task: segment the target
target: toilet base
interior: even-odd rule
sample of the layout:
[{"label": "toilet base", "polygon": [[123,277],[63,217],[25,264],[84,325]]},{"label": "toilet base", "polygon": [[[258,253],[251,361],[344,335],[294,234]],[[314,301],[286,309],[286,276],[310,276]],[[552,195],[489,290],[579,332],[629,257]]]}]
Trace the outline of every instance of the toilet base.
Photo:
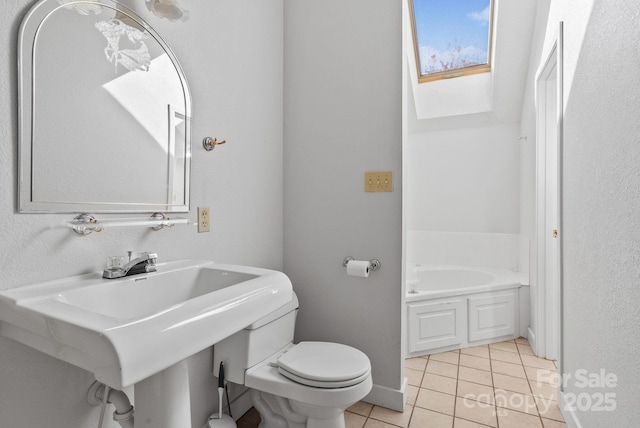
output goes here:
[{"label": "toilet base", "polygon": [[344,412],[345,408],[325,407],[315,406],[252,389],[251,392],[251,398],[254,406],[261,416],[262,421],[258,428],[345,428]]}]

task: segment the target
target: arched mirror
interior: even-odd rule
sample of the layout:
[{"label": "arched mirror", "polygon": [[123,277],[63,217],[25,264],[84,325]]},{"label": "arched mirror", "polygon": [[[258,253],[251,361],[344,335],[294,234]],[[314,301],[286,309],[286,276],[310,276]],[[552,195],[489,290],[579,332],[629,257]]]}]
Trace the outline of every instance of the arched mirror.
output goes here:
[{"label": "arched mirror", "polygon": [[114,1],[43,0],[32,8],[22,23],[19,39],[19,208],[20,212],[189,212],[190,132],[189,122],[191,102],[184,74],[172,51],[154,30],[131,10]]}]

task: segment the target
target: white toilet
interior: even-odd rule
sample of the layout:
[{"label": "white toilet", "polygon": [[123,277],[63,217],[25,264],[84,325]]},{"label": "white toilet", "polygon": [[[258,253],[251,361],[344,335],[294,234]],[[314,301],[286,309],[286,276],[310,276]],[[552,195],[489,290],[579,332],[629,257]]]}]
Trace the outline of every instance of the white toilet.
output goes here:
[{"label": "white toilet", "polygon": [[293,345],[293,340],[298,301],[294,293],[294,299],[288,304],[214,346],[214,373],[217,377],[220,361],[224,362],[225,377],[229,381],[251,388],[251,398],[262,419],[261,428],[344,428],[344,410],[368,395],[372,387],[370,362],[367,356],[357,349],[341,344],[325,342],[303,342]]}]

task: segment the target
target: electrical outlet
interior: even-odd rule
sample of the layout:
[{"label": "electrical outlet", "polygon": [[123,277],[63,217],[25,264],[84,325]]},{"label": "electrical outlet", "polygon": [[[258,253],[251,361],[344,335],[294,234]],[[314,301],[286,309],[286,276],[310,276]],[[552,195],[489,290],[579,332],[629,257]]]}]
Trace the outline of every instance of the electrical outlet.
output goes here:
[{"label": "electrical outlet", "polygon": [[365,172],[365,179],[364,188],[365,192],[393,192],[393,179],[391,171],[372,171],[370,172]]},{"label": "electrical outlet", "polygon": [[206,232],[210,232],[210,221],[211,223],[210,215],[210,211],[208,207],[198,207],[197,211],[198,219],[198,233]]}]

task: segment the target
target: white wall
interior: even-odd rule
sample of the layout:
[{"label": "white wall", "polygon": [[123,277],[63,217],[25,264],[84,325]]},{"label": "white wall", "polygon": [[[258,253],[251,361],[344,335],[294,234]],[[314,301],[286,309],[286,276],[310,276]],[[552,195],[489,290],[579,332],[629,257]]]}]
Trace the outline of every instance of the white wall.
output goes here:
[{"label": "white wall", "polygon": [[405,166],[407,170],[408,230],[418,230],[454,232],[519,233],[519,133],[518,124],[495,124],[477,127],[409,134],[405,149],[407,153]]},{"label": "white wall", "polygon": [[[637,357],[640,352],[640,334],[637,305],[640,300],[640,250],[638,245],[640,200],[640,148],[638,144],[640,105],[640,83],[636,75],[640,64],[637,47],[640,31],[637,21],[639,10],[636,3],[621,0],[589,1],[566,0],[551,3],[548,16],[539,16],[539,31],[533,44],[546,50],[553,42],[560,20],[564,21],[565,40],[564,110],[564,230],[560,231],[564,243],[563,362],[565,372],[575,377],[577,369],[598,374],[603,369],[618,376],[616,388],[580,388],[572,378],[564,390],[570,394],[587,394],[614,393],[617,406],[614,412],[581,410],[574,415],[583,427],[622,426],[640,426],[637,404],[640,400],[640,365]],[[535,200],[534,175],[535,153],[533,149],[522,150],[523,175],[522,202],[522,233],[532,234],[535,229],[534,218],[527,211]],[[523,108],[522,129],[530,135],[535,126],[535,108],[530,94]],[[529,76],[530,86],[540,61],[540,49],[532,57]]]},{"label": "white wall", "polygon": [[[191,88],[193,101],[193,144],[191,206],[210,206],[212,213],[212,233],[197,234],[195,228],[180,226],[158,232],[129,228],[80,237],[59,227],[63,219],[70,219],[73,215],[16,214],[17,152],[17,96],[16,45],[19,25],[24,14],[35,1],[20,0],[4,3],[0,22],[0,152],[0,290],[10,289],[41,281],[103,269],[106,255],[121,254],[128,250],[154,250],[164,260],[201,257],[218,261],[281,269],[283,265],[283,82],[283,0],[251,1],[243,0],[187,1],[192,17],[185,23],[169,23],[149,15],[142,1],[129,1],[163,36],[183,65]],[[0,338],[0,427],[5,428],[45,427],[58,428],[95,428],[100,411],[86,404],[86,392],[93,379],[91,374],[4,338]],[[215,406],[215,387],[209,349],[190,360],[194,421],[194,426],[201,425]],[[227,144],[209,153],[201,148],[200,142],[206,135],[226,139]],[[104,427],[118,427],[108,416]],[[188,216],[195,220],[195,210]]]},{"label": "white wall", "polygon": [[[296,0],[285,2],[285,270],[290,277],[301,303],[296,334],[298,340],[327,340],[345,343],[363,350],[371,359],[375,393],[390,407],[402,408],[401,341],[401,230],[402,62],[402,2],[385,0]],[[380,260],[383,268],[366,279],[347,277],[341,262],[345,256]],[[368,170],[388,170],[394,172],[394,191],[390,193],[364,193],[364,172]],[[369,401],[382,402],[370,396]]]}]

